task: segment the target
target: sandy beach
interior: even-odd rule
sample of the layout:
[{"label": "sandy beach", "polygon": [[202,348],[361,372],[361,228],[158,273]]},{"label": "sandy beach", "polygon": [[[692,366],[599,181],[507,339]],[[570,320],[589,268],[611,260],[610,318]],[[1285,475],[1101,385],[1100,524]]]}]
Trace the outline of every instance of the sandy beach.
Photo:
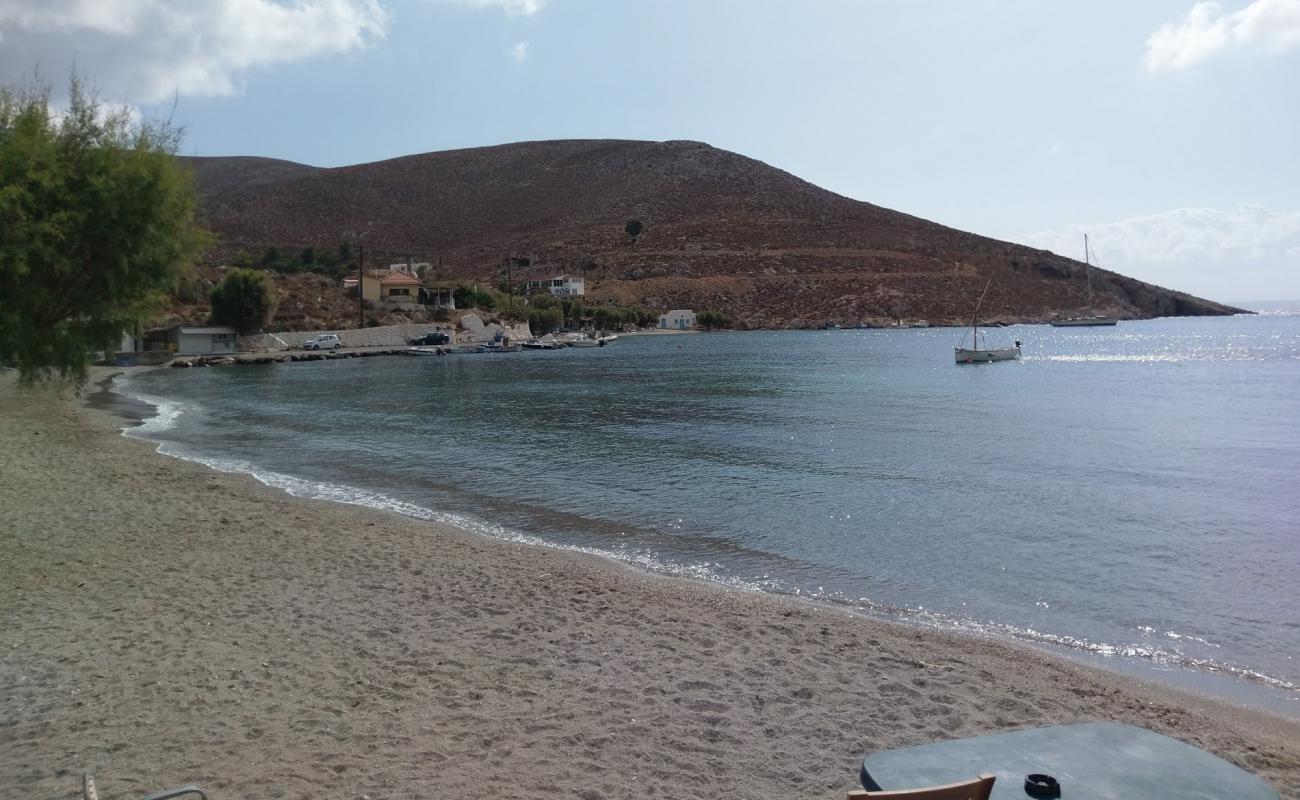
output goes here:
[{"label": "sandy beach", "polygon": [[0,384],[0,798],[77,798],[82,769],[94,769],[103,798],[134,798],[177,783],[197,782],[214,798],[770,798],[841,798],[857,785],[857,767],[866,752],[1001,730],[1089,720],[1112,720],[1141,725],[1206,749],[1268,780],[1285,797],[1300,798],[1300,723],[1156,686],[1003,643],[904,628],[799,601],[649,575],[592,557],[495,541],[387,513],[290,497],[244,477],[157,455],[148,443],[119,436],[120,420],[88,407],[66,390],[19,390],[10,372]]}]

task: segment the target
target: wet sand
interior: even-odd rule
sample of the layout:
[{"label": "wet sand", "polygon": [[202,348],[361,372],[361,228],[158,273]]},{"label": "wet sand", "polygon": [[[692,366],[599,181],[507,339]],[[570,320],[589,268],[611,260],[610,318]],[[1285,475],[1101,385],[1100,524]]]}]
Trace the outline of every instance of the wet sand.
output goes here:
[{"label": "wet sand", "polygon": [[217,800],[240,797],[834,798],[855,787],[857,766],[865,752],[1016,728],[1099,719],[1139,724],[1205,748],[1267,779],[1286,797],[1300,797],[1300,722],[1146,684],[1029,649],[882,623],[808,603],[649,575],[596,558],[490,540],[387,513],[288,497],[251,479],[156,455],[148,444],[119,436],[121,420],[50,389],[25,393],[6,372],[0,384],[0,798],[76,797],[82,769],[94,768],[103,798],[134,798],[169,785],[197,781]]}]

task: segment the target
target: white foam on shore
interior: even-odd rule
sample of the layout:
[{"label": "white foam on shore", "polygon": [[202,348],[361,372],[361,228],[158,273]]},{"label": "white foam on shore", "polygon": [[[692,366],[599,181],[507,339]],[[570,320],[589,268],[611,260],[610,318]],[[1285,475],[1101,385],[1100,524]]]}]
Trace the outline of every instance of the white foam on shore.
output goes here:
[{"label": "white foam on shore", "polygon": [[115,393],[153,406],[155,410],[154,416],[145,418],[137,425],[123,427],[123,435],[140,438],[149,437],[162,433],[175,427],[186,408],[181,402],[136,391],[132,388],[129,377],[119,374],[110,381],[110,391]]},{"label": "white foam on shore", "polygon": [[[387,511],[503,541],[601,557],[654,573],[708,582],[731,589],[786,595],[848,608],[869,617],[950,632],[995,638],[1106,657],[1120,657],[1167,667],[1175,667],[1241,679],[1287,693],[1300,693],[1300,685],[1251,669],[1149,645],[1094,642],[1084,638],[939,613],[928,609],[886,605],[863,597],[853,598],[820,589],[807,591],[767,577],[758,581],[725,575],[716,562],[683,563],[667,561],[647,552],[622,548],[608,549],[557,543],[466,514],[438,511],[377,492],[352,486],[302,478],[264,469],[244,460],[206,456],[188,450],[175,441],[158,438],[160,434],[175,428],[182,414],[198,406],[131,390],[128,380],[114,379],[111,390],[156,407],[156,414],[135,427],[123,427],[123,435],[155,441],[160,454],[205,465],[219,472],[247,474],[263,484],[299,498],[323,500]],[[1210,643],[1197,637],[1168,631],[1166,637]]]},{"label": "white foam on shore", "polygon": [[717,571],[718,564],[706,563],[686,564],[664,561],[648,553],[621,548],[609,550],[592,547],[556,543],[466,514],[438,511],[376,492],[348,485],[310,480],[261,468],[245,460],[206,456],[185,448],[177,442],[158,437],[176,427],[184,412],[198,409],[197,404],[187,404],[134,390],[126,376],[117,376],[110,385],[112,391],[153,406],[156,413],[135,426],[123,426],[123,435],[155,442],[158,454],[202,464],[219,472],[246,474],[263,484],[299,498],[323,500],[393,512],[412,518],[437,523],[470,533],[519,544],[542,547],[606,558],[656,573],[707,581],[735,589],[754,591],[773,591],[775,587],[726,576]]},{"label": "white foam on shore", "polygon": [[[1300,685],[1256,670],[1156,646],[1139,643],[1112,644],[1064,634],[1057,634],[1001,623],[982,622],[974,619],[950,616],[922,609],[904,609],[898,613],[900,621],[909,622],[939,629],[1009,639],[1019,642],[1040,645],[1104,657],[1120,657],[1135,661],[1143,661],[1162,667],[1174,667],[1192,671],[1221,675],[1244,680],[1287,693],[1300,693]],[[1214,647],[1219,646],[1198,637],[1180,635],[1170,632],[1167,638],[1186,639]]]},{"label": "white foam on shore", "polygon": [[715,571],[716,563],[682,564],[666,562],[646,553],[627,550],[612,550],[554,542],[463,513],[439,511],[370,490],[348,485],[306,479],[265,469],[243,460],[204,456],[186,450],[172,442],[162,442],[157,450],[162,454],[202,464],[220,472],[247,474],[264,485],[281,490],[297,498],[328,501],[392,512],[408,517],[451,527],[461,531],[519,544],[577,553],[611,559],[657,573],[704,580],[731,588],[761,591],[763,587],[738,579],[728,578]]}]

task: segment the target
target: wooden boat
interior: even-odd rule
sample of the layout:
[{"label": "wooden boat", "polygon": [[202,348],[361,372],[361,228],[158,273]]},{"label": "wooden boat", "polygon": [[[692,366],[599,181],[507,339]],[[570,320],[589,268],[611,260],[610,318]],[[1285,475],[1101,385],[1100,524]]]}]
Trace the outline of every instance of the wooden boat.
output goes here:
[{"label": "wooden boat", "polygon": [[[975,307],[972,317],[971,344],[969,348],[960,345],[954,348],[956,364],[969,364],[1016,360],[1021,357],[1021,342],[1016,340],[1013,347],[993,348],[988,346],[986,335],[981,333],[978,328],[978,314],[993,279],[991,276]],[[985,340],[981,347],[981,339]],[[962,344],[966,344],[964,338]]]}]

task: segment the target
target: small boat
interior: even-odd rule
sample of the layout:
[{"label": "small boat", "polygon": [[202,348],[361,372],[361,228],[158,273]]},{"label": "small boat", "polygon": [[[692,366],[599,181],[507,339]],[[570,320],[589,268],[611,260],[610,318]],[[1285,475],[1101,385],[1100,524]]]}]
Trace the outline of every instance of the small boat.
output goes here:
[{"label": "small boat", "polygon": [[976,332],[976,340],[971,348],[955,347],[955,360],[957,364],[963,364],[984,363],[1000,361],[1016,360],[1021,357],[1021,342],[1016,340],[1013,347],[1007,348],[989,348],[986,341],[984,347],[980,347],[979,337],[985,336]]},{"label": "small boat", "polygon": [[436,346],[419,346],[412,347],[407,351],[415,355],[426,356],[443,356],[451,352],[451,348]]},{"label": "small boat", "polygon": [[[1054,327],[1092,327],[1113,326],[1117,325],[1118,320],[1100,315],[1076,316],[1051,320],[1049,324]],[[1087,279],[1087,302],[1085,308],[1092,308],[1090,250],[1087,233],[1084,237],[1085,251],[1085,268]]]},{"label": "small boat", "polygon": [[568,339],[567,346],[579,348],[603,346],[602,340],[594,339],[584,334]]},{"label": "small boat", "polygon": [[554,350],[561,349],[564,345],[548,335],[547,337],[529,339],[521,344],[523,349],[538,350]]},{"label": "small boat", "polygon": [[[986,335],[981,333],[978,328],[978,313],[993,279],[991,276],[975,307],[972,317],[971,344],[969,348],[959,346],[954,348],[955,354],[955,363],[962,364],[987,363],[1001,361],[1018,360],[1021,356],[1021,342],[1016,340],[1013,347],[1005,348],[992,348],[988,346]],[[982,336],[985,339],[981,347]]]},{"label": "small boat", "polygon": [[522,347],[519,343],[511,341],[510,337],[505,335],[499,330],[495,335],[492,341],[478,345],[472,352],[487,353],[494,353],[517,352],[521,351]]},{"label": "small boat", "polygon": [[479,345],[472,351],[479,353],[497,353],[520,352],[522,348],[521,344],[513,343],[491,342]]}]

